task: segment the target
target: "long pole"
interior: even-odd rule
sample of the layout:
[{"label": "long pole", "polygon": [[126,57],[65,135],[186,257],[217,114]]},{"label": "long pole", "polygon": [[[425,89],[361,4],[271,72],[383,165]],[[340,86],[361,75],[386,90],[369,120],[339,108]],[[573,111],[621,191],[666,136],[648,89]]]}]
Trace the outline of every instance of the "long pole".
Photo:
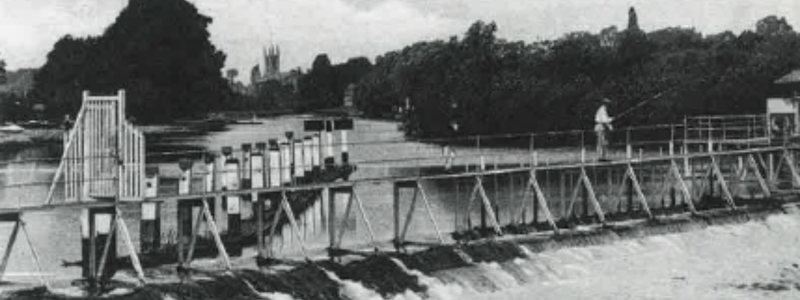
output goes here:
[{"label": "long pole", "polygon": [[615,116],[615,119],[618,120],[626,116],[636,110],[649,103],[659,99],[663,96],[664,93],[669,92],[678,87],[674,86],[664,91],[660,92],[652,97],[641,102],[640,102]]}]

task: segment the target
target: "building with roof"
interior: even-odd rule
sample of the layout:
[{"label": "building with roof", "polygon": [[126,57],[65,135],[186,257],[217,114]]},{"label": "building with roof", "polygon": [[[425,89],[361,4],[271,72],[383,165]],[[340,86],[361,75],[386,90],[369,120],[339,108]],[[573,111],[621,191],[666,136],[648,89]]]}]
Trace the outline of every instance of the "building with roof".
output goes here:
[{"label": "building with roof", "polygon": [[781,77],[774,81],[774,88],[772,97],[767,99],[767,119],[769,123],[768,129],[770,132],[770,136],[777,136],[776,132],[780,132],[786,136],[795,134],[800,131],[800,69],[791,72]]},{"label": "building with roof", "polygon": [[252,67],[250,76],[252,89],[257,90],[258,86],[270,81],[276,81],[283,85],[291,85],[295,91],[298,89],[298,85],[299,79],[302,73],[299,69],[296,69],[285,72],[281,72],[281,51],[279,45],[272,45],[269,47],[262,50],[262,58],[259,63]]}]

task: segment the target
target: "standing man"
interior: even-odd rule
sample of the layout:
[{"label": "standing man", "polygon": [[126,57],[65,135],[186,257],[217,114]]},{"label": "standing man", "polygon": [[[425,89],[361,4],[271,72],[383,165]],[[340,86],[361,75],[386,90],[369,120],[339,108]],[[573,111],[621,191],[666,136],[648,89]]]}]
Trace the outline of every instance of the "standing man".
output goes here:
[{"label": "standing man", "polygon": [[455,152],[454,145],[455,140],[458,136],[458,124],[455,120],[450,122],[450,136],[446,142],[445,140],[445,145],[442,154],[446,156],[445,169],[447,172],[451,171],[456,154]]},{"label": "standing man", "polygon": [[598,109],[595,116],[595,120],[596,124],[594,128],[597,134],[597,145],[598,161],[607,161],[606,154],[607,156],[608,138],[608,134],[613,128],[612,124],[613,120],[608,114],[607,110],[607,106],[611,101],[607,98],[602,98],[601,105]]}]

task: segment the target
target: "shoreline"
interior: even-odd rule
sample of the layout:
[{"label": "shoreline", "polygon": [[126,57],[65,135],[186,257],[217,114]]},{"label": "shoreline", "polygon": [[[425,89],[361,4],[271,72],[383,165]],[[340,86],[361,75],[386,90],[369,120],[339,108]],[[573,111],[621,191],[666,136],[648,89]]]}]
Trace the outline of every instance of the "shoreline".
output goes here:
[{"label": "shoreline", "polygon": [[6,150],[36,145],[60,143],[63,141],[63,129],[30,129],[23,132],[11,134],[7,133],[0,133],[0,146],[2,150]]}]

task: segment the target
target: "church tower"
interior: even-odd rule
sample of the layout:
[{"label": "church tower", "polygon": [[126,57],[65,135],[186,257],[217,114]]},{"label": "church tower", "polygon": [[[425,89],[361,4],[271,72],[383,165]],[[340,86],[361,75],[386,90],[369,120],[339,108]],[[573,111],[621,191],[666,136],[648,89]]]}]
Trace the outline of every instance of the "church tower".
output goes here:
[{"label": "church tower", "polygon": [[280,80],[280,48],[276,45],[271,45],[268,50],[266,49],[263,50],[264,69],[262,75],[264,81],[271,80]]}]

